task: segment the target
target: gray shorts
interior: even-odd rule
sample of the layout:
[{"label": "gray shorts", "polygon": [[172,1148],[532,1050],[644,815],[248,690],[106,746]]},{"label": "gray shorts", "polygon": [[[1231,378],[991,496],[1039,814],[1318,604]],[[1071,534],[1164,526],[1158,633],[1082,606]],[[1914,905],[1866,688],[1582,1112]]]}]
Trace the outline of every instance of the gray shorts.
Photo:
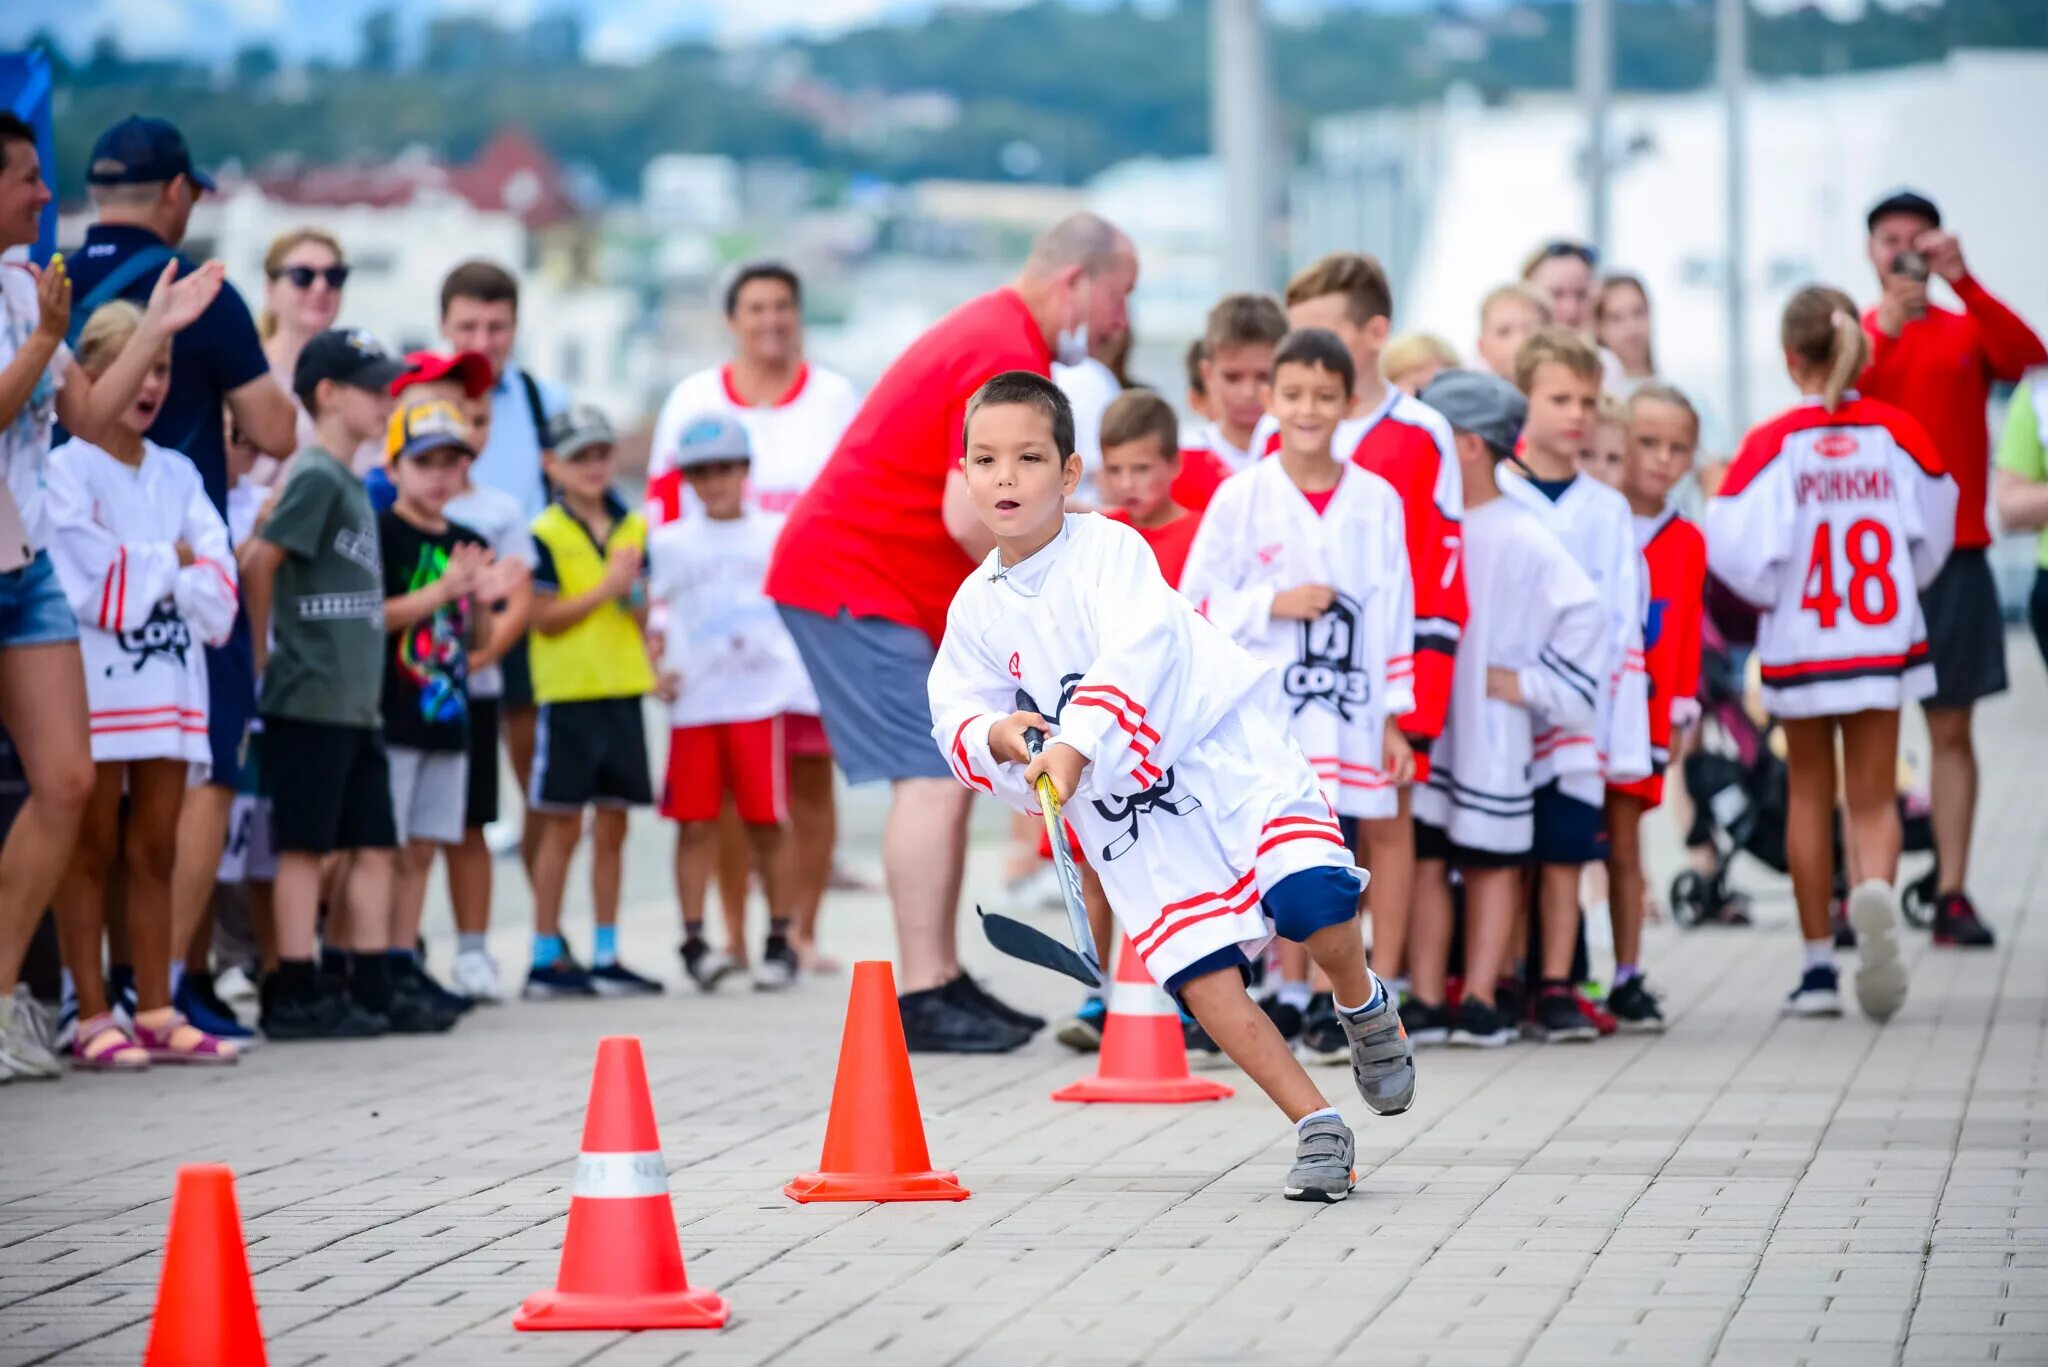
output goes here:
[{"label": "gray shorts", "polygon": [[855,617],[843,610],[831,617],[786,605],[777,605],[813,684],[832,751],[850,784],[914,778],[950,778],[952,772],[932,735],[927,680],[936,653],[929,638],[919,629],[880,618]]},{"label": "gray shorts", "polygon": [[393,807],[399,846],[415,840],[456,845],[463,840],[469,757],[464,751],[427,751],[398,745],[387,748]]},{"label": "gray shorts", "polygon": [[1923,700],[1923,707],[1966,707],[1983,698],[2006,691],[2009,686],[2005,658],[2004,624],[1997,590],[1985,549],[1956,549],[1920,598],[1936,677],[1936,694]]}]

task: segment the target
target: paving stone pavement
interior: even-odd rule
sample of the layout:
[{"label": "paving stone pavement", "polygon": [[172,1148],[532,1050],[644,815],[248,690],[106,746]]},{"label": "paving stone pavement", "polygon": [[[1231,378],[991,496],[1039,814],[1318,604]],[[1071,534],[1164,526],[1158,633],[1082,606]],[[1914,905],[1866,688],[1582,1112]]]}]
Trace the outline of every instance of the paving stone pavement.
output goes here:
[{"label": "paving stone pavement", "polygon": [[[914,1061],[932,1153],[974,1192],[962,1203],[798,1207],[778,1187],[819,1157],[847,979],[816,978],[783,998],[745,993],[486,1008],[444,1041],[264,1047],[238,1068],[0,1088],[0,1363],[135,1364],[146,1341],[175,1166],[193,1160],[232,1164],[273,1365],[469,1364],[1266,1362],[1859,1364],[2048,1361],[2048,857],[2040,776],[2048,772],[2048,685],[2029,639],[2009,644],[2017,688],[1979,719],[1987,767],[1973,883],[2003,936],[1995,953],[1964,956],[1908,935],[1913,995],[1893,1023],[1781,1021],[1798,954],[1783,884],[1749,867],[1760,919],[1753,931],[1651,929],[1645,958],[1674,1023],[1665,1036],[1483,1052],[1424,1051],[1416,1109],[1396,1120],[1366,1114],[1340,1069],[1321,1076],[1358,1131],[1360,1186],[1350,1202],[1321,1208],[1279,1198],[1292,1133],[1247,1085],[1223,1104],[1163,1108],[1060,1106],[1047,1093],[1091,1068],[1047,1039],[1009,1057]],[[515,1334],[511,1310],[554,1278],[595,1040],[607,1032],[642,1035],[690,1279],[731,1297],[733,1322],[721,1333]],[[648,821],[635,832],[628,878],[628,957],[675,978],[664,836]],[[837,951],[886,956],[891,942],[880,897],[834,894],[827,935]],[[1056,983],[974,945],[968,956],[1006,996],[1050,1013],[1073,1004]],[[873,863],[877,803],[862,797],[848,810],[848,856]],[[984,814],[970,883],[986,895],[995,881],[998,821]],[[519,963],[523,891],[504,889],[497,949]]]}]

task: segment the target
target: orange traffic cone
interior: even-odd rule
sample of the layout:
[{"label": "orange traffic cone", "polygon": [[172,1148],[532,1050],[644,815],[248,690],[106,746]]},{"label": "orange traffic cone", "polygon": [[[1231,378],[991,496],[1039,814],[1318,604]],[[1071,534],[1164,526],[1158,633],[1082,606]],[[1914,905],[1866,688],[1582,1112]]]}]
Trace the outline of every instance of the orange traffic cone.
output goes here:
[{"label": "orange traffic cone", "polygon": [[846,1201],[964,1200],[970,1195],[953,1173],[932,1170],[890,966],[888,961],[863,961],[855,963],[848,1011],[820,1170],[800,1175],[784,1187],[785,1194],[798,1202]]},{"label": "orange traffic cone", "polygon": [[231,1170],[224,1165],[202,1164],[180,1167],[170,1217],[165,1259],[143,1367],[264,1367],[267,1362],[235,1197]]},{"label": "orange traffic cone", "polygon": [[1169,995],[1153,981],[1127,936],[1122,939],[1115,980],[1111,983],[1097,1073],[1052,1093],[1052,1100],[1067,1102],[1177,1103],[1220,1100],[1234,1095],[1232,1087],[1217,1080],[1192,1076],[1188,1069],[1179,1012]]},{"label": "orange traffic cone", "polygon": [[717,1293],[688,1286],[639,1041],[632,1037],[601,1038],[556,1288],[529,1296],[513,1319],[517,1330],[621,1330],[723,1327],[728,1317],[729,1303]]}]

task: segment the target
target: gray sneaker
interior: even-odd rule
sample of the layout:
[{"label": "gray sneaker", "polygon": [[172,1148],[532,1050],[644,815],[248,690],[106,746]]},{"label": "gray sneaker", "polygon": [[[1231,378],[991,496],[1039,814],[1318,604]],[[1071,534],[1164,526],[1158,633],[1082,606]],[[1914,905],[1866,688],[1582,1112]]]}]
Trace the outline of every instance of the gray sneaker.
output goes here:
[{"label": "gray sneaker", "polygon": [[1334,1117],[1322,1117],[1310,1121],[1299,1129],[1295,1161],[1286,1178],[1282,1194],[1291,1200],[1333,1203],[1346,1199],[1355,1183],[1355,1142],[1352,1132],[1342,1120]]},{"label": "gray sneaker", "polygon": [[54,1015],[33,995],[26,982],[19,982],[13,994],[18,1012],[26,1021],[34,1039],[46,1049],[55,1051],[56,1021]]},{"label": "gray sneaker", "polygon": [[40,1021],[23,1007],[15,994],[0,996],[0,1069],[19,1078],[54,1079],[61,1076],[62,1069],[58,1060],[37,1037]]},{"label": "gray sneaker", "polygon": [[1377,1005],[1357,1014],[1339,1011],[1337,1015],[1348,1043],[1354,1080],[1364,1100],[1377,1115],[1389,1116],[1404,1113],[1413,1102],[1415,1083],[1412,1047],[1402,1026],[1393,993],[1375,977],[1380,1001]]},{"label": "gray sneaker", "polygon": [[1908,975],[1897,938],[1892,889],[1886,882],[1874,879],[1857,884],[1848,897],[1848,921],[1856,930],[1859,961],[1854,988],[1864,1013],[1882,1024],[1899,1010],[1907,995]]}]

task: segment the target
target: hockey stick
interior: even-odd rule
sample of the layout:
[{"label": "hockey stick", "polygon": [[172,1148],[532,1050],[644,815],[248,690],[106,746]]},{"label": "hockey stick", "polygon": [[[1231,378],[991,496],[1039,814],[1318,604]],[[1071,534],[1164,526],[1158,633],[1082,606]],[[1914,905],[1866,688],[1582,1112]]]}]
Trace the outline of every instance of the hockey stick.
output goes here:
[{"label": "hockey stick", "polygon": [[[1060,818],[1061,804],[1050,776],[1041,776],[1036,787],[1054,858],[1056,872],[1075,947],[1071,948],[1036,928],[1008,916],[988,914],[976,907],[988,943],[1004,954],[1070,976],[1091,988],[1105,987],[1109,978],[1098,958],[1081,885]],[[1045,735],[1034,728],[1025,732],[1026,751],[1035,758],[1043,748]]]}]

